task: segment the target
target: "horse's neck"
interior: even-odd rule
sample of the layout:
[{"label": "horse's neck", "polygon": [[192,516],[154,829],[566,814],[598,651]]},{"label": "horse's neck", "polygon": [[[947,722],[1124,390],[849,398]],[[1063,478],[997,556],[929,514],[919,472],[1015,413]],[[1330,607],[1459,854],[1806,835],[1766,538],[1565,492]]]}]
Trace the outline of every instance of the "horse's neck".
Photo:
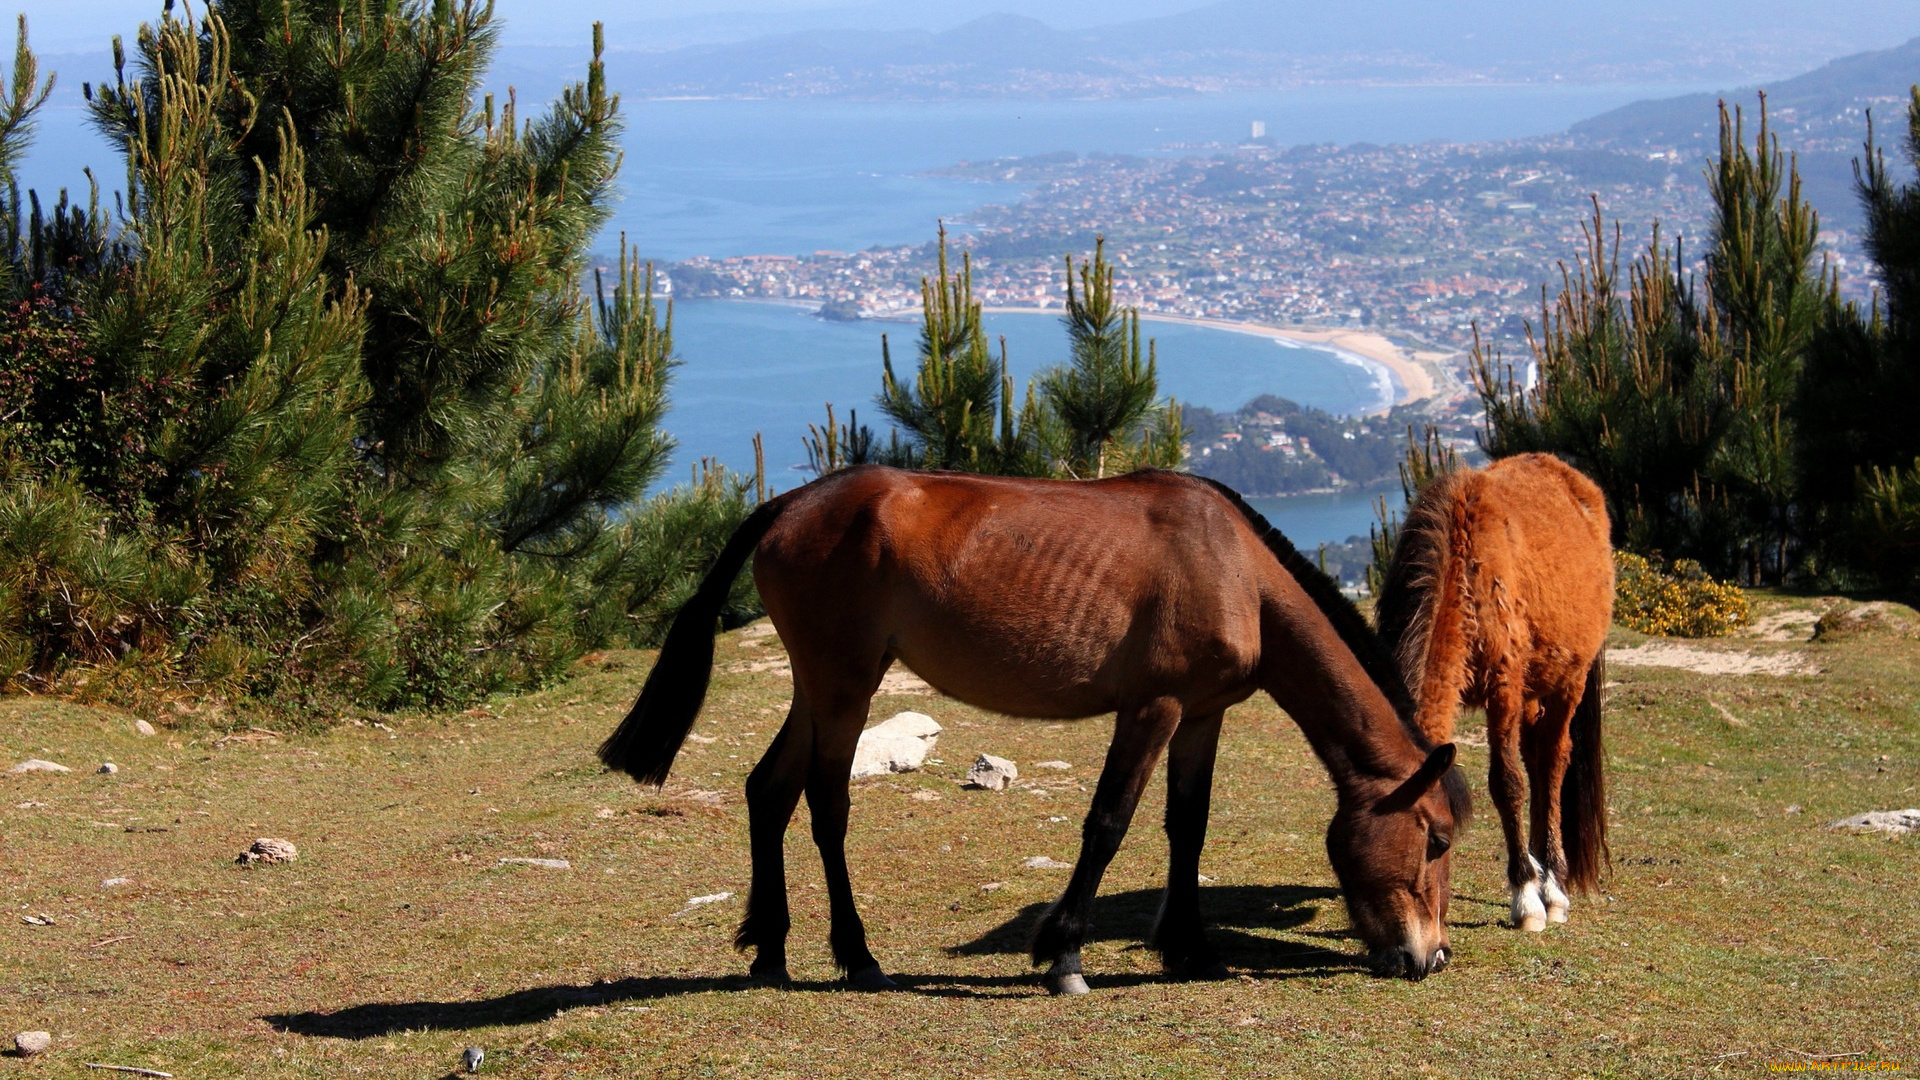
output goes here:
[{"label": "horse's neck", "polygon": [[1263,686],[1301,730],[1344,796],[1370,779],[1397,779],[1418,765],[1421,754],[1394,706],[1330,623],[1317,611],[1267,621],[1272,628],[1263,642]]}]

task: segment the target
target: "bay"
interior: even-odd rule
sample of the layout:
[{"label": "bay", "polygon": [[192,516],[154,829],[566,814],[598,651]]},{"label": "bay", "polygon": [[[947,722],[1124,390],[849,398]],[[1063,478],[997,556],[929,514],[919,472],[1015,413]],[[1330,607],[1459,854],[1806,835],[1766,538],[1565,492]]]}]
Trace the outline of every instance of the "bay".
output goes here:
[{"label": "bay", "polygon": [[[890,426],[872,403],[881,386],[881,335],[887,335],[898,375],[911,377],[919,325],[909,321],[827,322],[804,306],[741,301],[678,301],[674,311],[675,351],[682,361],[674,376],[665,426],[679,441],[675,467],[658,482],[661,488],[690,479],[703,459],[746,474],[753,470],[752,436],[763,437],[769,485],[787,491],[809,479],[803,442],[810,424],[824,426],[829,402],[842,423],[852,414],[885,438]],[[1224,330],[1147,320],[1142,334],[1155,340],[1161,391],[1185,403],[1234,410],[1261,393],[1271,393],[1341,414],[1375,407],[1380,391],[1372,373],[1320,350]],[[1364,534],[1372,517],[1371,496],[1343,494],[1274,499],[1262,511],[1303,547]],[[985,318],[988,334],[1006,340],[1008,363],[1019,394],[1033,375],[1067,359],[1067,336],[1057,313],[995,312]]]},{"label": "bay", "polygon": [[[1635,85],[1307,86],[1282,90],[1119,101],[980,101],[875,103],[810,100],[686,100],[630,102],[625,108],[625,197],[611,225],[649,258],[680,259],[696,255],[793,254],[931,241],[938,220],[959,221],[983,205],[1018,198],[1017,186],[922,176],[951,163],[1059,152],[1151,155],[1214,152],[1246,140],[1255,120],[1281,145],[1496,140],[1548,134],[1627,102],[1695,89],[1691,86]],[[609,58],[609,80],[618,87],[618,56]]]}]

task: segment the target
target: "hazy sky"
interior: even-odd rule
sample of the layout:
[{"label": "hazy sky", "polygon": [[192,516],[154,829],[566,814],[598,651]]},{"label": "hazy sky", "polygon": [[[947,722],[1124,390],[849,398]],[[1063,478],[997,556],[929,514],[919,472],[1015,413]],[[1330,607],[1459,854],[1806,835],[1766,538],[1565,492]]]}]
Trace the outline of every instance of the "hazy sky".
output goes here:
[{"label": "hazy sky", "polygon": [[[1203,5],[1207,0],[951,0],[934,6],[911,0],[496,0],[496,16],[505,20],[508,42],[552,43],[582,40],[595,19],[607,23],[614,48],[682,44],[681,38],[722,40],[818,25],[870,28],[946,28],[993,11],[1014,10],[1064,28],[1108,23],[1171,13]],[[27,14],[36,51],[69,52],[100,47],[116,32],[129,37],[141,22],[155,19],[163,0],[16,0],[0,10]],[[659,33],[641,33],[642,28],[672,32],[671,40]]]}]

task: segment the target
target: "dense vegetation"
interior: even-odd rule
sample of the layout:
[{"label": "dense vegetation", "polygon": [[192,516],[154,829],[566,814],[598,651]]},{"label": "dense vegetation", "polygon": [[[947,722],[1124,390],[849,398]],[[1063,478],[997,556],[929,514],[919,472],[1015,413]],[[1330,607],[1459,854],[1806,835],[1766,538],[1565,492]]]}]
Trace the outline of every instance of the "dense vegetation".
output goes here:
[{"label": "dense vegetation", "polygon": [[[1712,574],[1750,581],[1817,580],[1851,586],[1911,587],[1920,562],[1920,431],[1908,414],[1920,384],[1920,187],[1897,184],[1872,143],[1857,186],[1867,214],[1866,243],[1885,289],[1866,309],[1840,299],[1836,278],[1817,262],[1818,220],[1801,195],[1797,174],[1770,137],[1763,109],[1757,137],[1749,148],[1738,115],[1721,114],[1720,156],[1708,171],[1714,208],[1701,274],[1694,276],[1679,244],[1664,246],[1658,235],[1620,277],[1618,230],[1611,245],[1597,207],[1587,244],[1533,342],[1539,385],[1523,391],[1489,350],[1476,355],[1478,385],[1488,412],[1487,449],[1495,457],[1532,450],[1554,451],[1583,469],[1606,490],[1618,543],[1633,550],[1695,560]],[[1908,158],[1920,164],[1920,87],[1909,109]]]},{"label": "dense vegetation", "polygon": [[1402,465],[1408,430],[1418,427],[1460,438],[1472,433],[1462,422],[1433,417],[1423,405],[1398,406],[1383,417],[1340,417],[1272,395],[1261,395],[1234,412],[1224,413],[1197,406],[1182,407],[1182,424],[1191,450],[1186,463],[1196,473],[1222,481],[1246,494],[1267,496],[1339,489],[1391,487]]},{"label": "dense vegetation", "polygon": [[[449,703],[546,680],[590,646],[647,641],[749,502],[743,486],[719,475],[628,512],[664,467],[673,443],[658,430],[672,363],[670,321],[652,300],[650,274],[628,258],[586,295],[587,248],[606,219],[617,164],[618,100],[604,86],[598,34],[588,78],[535,118],[478,92],[496,38],[488,4],[374,0],[346,10],[332,0],[216,0],[197,22],[170,12],[141,31],[132,64],[115,38],[111,79],[86,87],[93,121],[126,156],[125,206],[6,208],[0,281],[0,684],[36,689],[79,686],[267,701],[307,709]],[[0,182],[7,182],[43,93],[22,25],[12,85],[0,113]]]}]

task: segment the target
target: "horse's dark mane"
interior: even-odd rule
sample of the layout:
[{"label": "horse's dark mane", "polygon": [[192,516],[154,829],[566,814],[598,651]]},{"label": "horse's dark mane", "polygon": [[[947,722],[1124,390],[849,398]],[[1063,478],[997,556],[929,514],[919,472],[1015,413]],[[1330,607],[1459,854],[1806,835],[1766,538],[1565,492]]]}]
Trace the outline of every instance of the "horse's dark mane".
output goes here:
[{"label": "horse's dark mane", "polygon": [[1449,474],[1436,479],[1408,511],[1400,526],[1389,564],[1381,568],[1382,584],[1375,606],[1376,625],[1382,643],[1396,659],[1407,685],[1416,686],[1426,677],[1445,560],[1450,547],[1451,511],[1459,474]]},{"label": "horse's dark mane", "polygon": [[[1335,581],[1298,551],[1289,539],[1229,486],[1207,477],[1195,477],[1209,485],[1237,509],[1288,573],[1301,585],[1393,707],[1412,743],[1424,753],[1435,748],[1418,723],[1414,701],[1397,660],[1355,605],[1342,592]],[[1465,829],[1471,817],[1471,799],[1458,765],[1446,771],[1441,782],[1457,828]]]}]

